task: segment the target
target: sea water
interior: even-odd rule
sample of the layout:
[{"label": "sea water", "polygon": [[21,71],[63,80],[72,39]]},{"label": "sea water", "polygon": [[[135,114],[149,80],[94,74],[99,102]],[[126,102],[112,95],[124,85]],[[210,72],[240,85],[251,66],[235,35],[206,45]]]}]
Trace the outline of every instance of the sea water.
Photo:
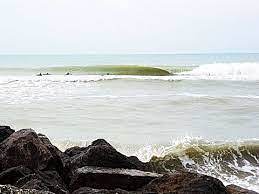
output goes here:
[{"label": "sea water", "polygon": [[[135,54],[132,55],[0,55],[0,125],[11,125],[14,129],[33,128],[38,132],[46,134],[54,144],[63,150],[74,145],[87,146],[93,139],[102,138],[107,140],[119,150],[125,154],[138,156],[141,160],[146,161],[150,160],[152,156],[160,156],[163,163],[170,162],[170,158],[178,158],[187,169],[215,176],[228,184],[233,183],[241,186],[259,191],[259,165],[259,54]],[[103,75],[91,75],[87,72],[76,72],[68,76],[62,71],[46,76],[36,76],[37,73],[46,73],[53,67],[91,66],[89,65],[140,65],[156,67],[168,70],[173,75],[165,76]],[[173,170],[173,167],[166,165],[167,170]]]}]

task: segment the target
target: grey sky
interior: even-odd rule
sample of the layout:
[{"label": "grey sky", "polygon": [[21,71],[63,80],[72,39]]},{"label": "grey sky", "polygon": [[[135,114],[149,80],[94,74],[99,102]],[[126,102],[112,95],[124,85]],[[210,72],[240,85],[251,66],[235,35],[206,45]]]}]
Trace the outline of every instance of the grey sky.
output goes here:
[{"label": "grey sky", "polygon": [[120,53],[165,53],[220,52],[259,52],[259,0],[0,0],[0,53]]}]

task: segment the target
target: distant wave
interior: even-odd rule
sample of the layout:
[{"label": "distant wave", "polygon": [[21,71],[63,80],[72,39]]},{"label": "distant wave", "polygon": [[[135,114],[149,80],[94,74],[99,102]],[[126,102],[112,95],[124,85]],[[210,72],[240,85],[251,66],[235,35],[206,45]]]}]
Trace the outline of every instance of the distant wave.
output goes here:
[{"label": "distant wave", "polygon": [[[120,79],[150,80],[172,81],[187,80],[218,80],[241,81],[259,81],[259,63],[250,63],[216,63],[197,66],[169,66],[160,68],[141,66],[123,66],[125,65],[117,66],[75,66],[53,67],[38,69],[19,69],[5,68],[0,71],[4,78],[1,78],[0,83],[1,85],[1,80],[6,78],[6,75],[10,75],[13,79],[18,80],[26,79],[39,80],[39,81],[46,80],[58,82],[79,82],[102,81]],[[40,72],[53,74],[49,76],[36,77],[35,75]],[[69,76],[63,76],[67,72],[73,73]]]},{"label": "distant wave", "polygon": [[169,74],[171,73],[164,69],[155,67],[148,66],[130,65],[98,65],[94,66],[65,66],[57,67],[35,68],[1,68],[1,71],[9,73],[23,74],[24,73],[26,74],[31,73],[36,74],[40,72],[45,73],[60,75],[63,74],[63,75],[67,73],[67,72],[78,75],[133,75],[154,76],[160,76],[171,75]]}]

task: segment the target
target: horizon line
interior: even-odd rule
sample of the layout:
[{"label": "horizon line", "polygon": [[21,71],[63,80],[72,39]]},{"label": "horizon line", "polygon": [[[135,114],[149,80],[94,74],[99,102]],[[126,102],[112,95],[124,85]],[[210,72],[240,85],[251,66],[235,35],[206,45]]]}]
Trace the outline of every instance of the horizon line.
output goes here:
[{"label": "horizon line", "polygon": [[124,53],[117,52],[119,53],[111,52],[113,53],[105,52],[96,53],[94,52],[89,52],[85,53],[0,53],[0,56],[15,55],[33,55],[37,56],[43,55],[41,56],[48,55],[87,55],[197,55],[216,54],[259,54],[259,52],[192,52],[170,52],[145,52],[127,53],[122,52]]}]

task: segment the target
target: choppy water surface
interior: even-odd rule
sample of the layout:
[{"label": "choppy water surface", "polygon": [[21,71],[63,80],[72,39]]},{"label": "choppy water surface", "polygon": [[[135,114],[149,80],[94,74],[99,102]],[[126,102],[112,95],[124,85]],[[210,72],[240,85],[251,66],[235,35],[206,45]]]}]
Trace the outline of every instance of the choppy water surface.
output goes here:
[{"label": "choppy water surface", "polygon": [[[31,65],[25,68],[17,59],[0,57],[0,104],[1,108],[0,117],[0,124],[12,125],[16,129],[30,127],[49,136],[56,145],[63,149],[73,145],[83,145],[97,138],[105,138],[121,151],[127,154],[134,154],[144,161],[149,160],[154,155],[162,157],[156,161],[157,165],[166,170],[174,170],[179,162],[185,168],[218,177],[226,183],[233,183],[259,191],[259,171],[258,167],[259,151],[259,58],[257,54],[249,55],[199,56],[193,56],[193,64],[190,56],[175,57],[169,56],[162,58],[153,56],[149,59],[144,57],[140,59],[128,56],[127,61],[123,58],[115,59],[110,56],[110,62],[114,64],[122,63],[129,64],[136,64],[145,61],[145,65],[150,65],[162,68],[174,73],[174,75],[164,76],[102,75],[88,75],[82,72],[67,76],[60,73],[41,77],[35,76],[35,61],[40,59],[26,58]],[[51,58],[44,58],[38,62],[47,70],[52,67]],[[3,65],[13,62],[14,66]],[[73,58],[68,58],[73,66]],[[100,62],[105,62],[105,58],[101,58]],[[26,62],[20,59],[22,64]]]}]

